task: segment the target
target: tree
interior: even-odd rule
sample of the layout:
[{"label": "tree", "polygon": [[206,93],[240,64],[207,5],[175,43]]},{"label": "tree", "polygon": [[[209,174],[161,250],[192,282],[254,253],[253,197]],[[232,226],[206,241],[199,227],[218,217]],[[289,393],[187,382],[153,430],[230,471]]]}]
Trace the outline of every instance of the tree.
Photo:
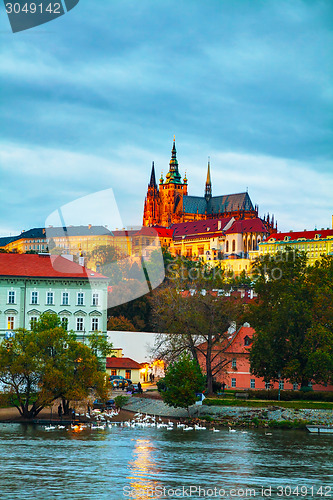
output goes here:
[{"label": "tree", "polygon": [[191,359],[190,355],[183,354],[178,360],[171,364],[167,369],[163,380],[165,389],[161,394],[163,399],[168,406],[186,408],[189,413],[189,407],[195,403],[197,399],[196,393],[201,392],[205,385],[204,377],[201,372],[199,364],[195,360]]},{"label": "tree", "polygon": [[32,325],[32,330],[16,329],[14,336],[9,339],[5,339],[0,345],[0,380],[10,395],[12,404],[16,407],[22,417],[31,419],[37,416],[42,409],[49,405],[58,398],[62,398],[65,414],[68,410],[70,401],[79,400],[87,396],[90,388],[94,388],[100,397],[106,397],[107,387],[104,374],[99,370],[98,359],[89,347],[77,342],[74,334],[63,329],[60,325],[60,318],[55,313],[43,313],[36,323]]},{"label": "tree", "polygon": [[213,390],[213,378],[231,362],[228,357],[224,354],[228,346],[228,328],[240,319],[243,312],[243,305],[238,299],[231,297],[218,297],[210,291],[198,291],[192,295],[176,288],[169,288],[155,293],[153,299],[153,314],[156,331],[166,333],[159,337],[156,347],[156,354],[167,361],[178,357],[185,353],[191,353],[193,359],[198,362],[200,356],[204,361],[204,366],[207,379],[207,389],[210,394]]},{"label": "tree", "polygon": [[134,326],[131,321],[124,317],[124,316],[120,315],[119,317],[110,316],[108,319],[107,328],[111,331],[136,331],[135,327]]},{"label": "tree", "polygon": [[265,256],[255,262],[257,278],[255,288],[259,299],[250,308],[250,321],[256,331],[250,354],[251,368],[252,373],[268,382],[272,380],[277,381],[282,377],[298,383],[305,387],[312,380],[325,383],[332,379],[333,367],[333,342],[332,285],[333,269],[332,258],[324,259],[313,267],[307,267],[306,253],[289,248],[273,256]]}]

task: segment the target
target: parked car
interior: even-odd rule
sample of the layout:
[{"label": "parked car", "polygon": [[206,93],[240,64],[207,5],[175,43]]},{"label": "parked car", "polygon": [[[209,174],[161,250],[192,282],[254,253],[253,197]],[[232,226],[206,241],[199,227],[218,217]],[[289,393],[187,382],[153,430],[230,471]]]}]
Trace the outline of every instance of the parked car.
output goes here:
[{"label": "parked car", "polygon": [[103,410],[115,408],[115,401],[112,399],[105,401],[100,400],[96,399],[93,403],[93,409],[97,409],[103,411]]},{"label": "parked car", "polygon": [[129,385],[127,390],[133,394],[135,393],[139,393],[138,384],[133,384],[133,383]]},{"label": "parked car", "polygon": [[125,379],[123,376],[117,375],[112,375],[114,376],[110,376],[109,379],[111,383],[113,388],[118,388],[127,387],[129,384],[129,380]]}]

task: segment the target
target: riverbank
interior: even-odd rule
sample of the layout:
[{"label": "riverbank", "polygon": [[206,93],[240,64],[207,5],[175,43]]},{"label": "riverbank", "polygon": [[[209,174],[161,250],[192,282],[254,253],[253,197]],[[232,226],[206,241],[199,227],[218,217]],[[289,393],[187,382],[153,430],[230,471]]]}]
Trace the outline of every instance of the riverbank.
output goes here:
[{"label": "riverbank", "polygon": [[[232,407],[222,406],[193,405],[190,409],[190,418],[204,420],[215,425],[227,426],[258,427],[288,427],[305,428],[307,424],[329,425],[333,425],[333,411],[320,409],[300,409],[284,408],[275,404],[268,407],[254,408],[243,406]],[[137,397],[131,398],[124,408],[134,413],[139,412],[168,418],[179,419],[184,419],[189,418],[188,412],[184,409],[168,407],[163,401]]]}]

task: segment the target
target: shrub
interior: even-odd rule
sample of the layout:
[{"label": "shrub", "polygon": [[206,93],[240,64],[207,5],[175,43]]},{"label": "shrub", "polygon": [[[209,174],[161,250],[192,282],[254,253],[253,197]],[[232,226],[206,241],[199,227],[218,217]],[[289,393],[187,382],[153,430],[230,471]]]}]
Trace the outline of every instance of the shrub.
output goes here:
[{"label": "shrub", "polygon": [[119,395],[114,398],[115,402],[117,408],[123,408],[128,401],[129,397],[127,396],[121,395]]}]

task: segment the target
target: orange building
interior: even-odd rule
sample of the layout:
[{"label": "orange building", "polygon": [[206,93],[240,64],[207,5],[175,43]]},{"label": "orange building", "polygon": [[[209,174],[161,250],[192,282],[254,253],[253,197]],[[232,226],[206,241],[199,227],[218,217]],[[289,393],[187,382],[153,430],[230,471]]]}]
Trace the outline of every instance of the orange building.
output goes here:
[{"label": "orange building", "polygon": [[[236,220],[258,218],[258,206],[254,206],[247,192],[218,196],[212,196],[212,187],[210,169],[210,162],[208,162],[208,168],[204,196],[190,196],[188,193],[188,182],[186,176],[182,179],[180,175],[176,149],[174,139],[173,144],[169,169],[165,181],[162,175],[158,186],[156,182],[155,167],[153,162],[150,180],[144,205],[143,226],[161,226],[168,227],[172,224],[205,219],[211,219],[232,217]],[[269,218],[262,220],[269,234],[276,229],[276,224],[274,228],[274,217],[270,219]]]},{"label": "orange building", "polygon": [[[215,344],[212,355],[216,354],[215,363],[218,363],[221,357],[229,359],[229,362],[224,370],[219,373],[216,379],[219,382],[225,383],[227,389],[243,390],[254,389],[267,389],[271,388],[275,389],[279,389],[279,382],[273,382],[267,383],[261,378],[259,378],[250,373],[250,364],[249,355],[253,336],[255,331],[247,322],[238,329],[229,329],[229,335],[226,341],[227,347]],[[286,380],[281,380],[280,384],[280,388],[286,390],[297,390],[300,388],[299,384],[294,384]],[[333,385],[327,385],[313,384],[312,387],[314,391],[333,391]],[[205,369],[205,360],[202,354],[198,353],[199,362],[203,370]]]}]

